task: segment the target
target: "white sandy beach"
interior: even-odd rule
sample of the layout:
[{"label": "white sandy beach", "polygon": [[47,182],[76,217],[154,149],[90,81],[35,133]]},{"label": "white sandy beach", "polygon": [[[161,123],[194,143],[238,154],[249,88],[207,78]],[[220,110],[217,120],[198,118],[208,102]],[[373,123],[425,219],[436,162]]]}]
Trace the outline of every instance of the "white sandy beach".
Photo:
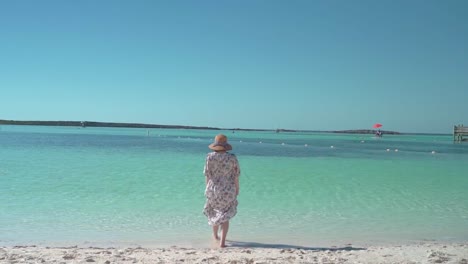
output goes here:
[{"label": "white sandy beach", "polygon": [[315,248],[286,248],[248,247],[230,247],[222,249],[212,248],[183,248],[179,247],[157,248],[100,248],[96,247],[82,248],[76,246],[70,247],[48,247],[26,246],[0,247],[0,263],[129,263],[229,263],[234,264],[247,263],[251,264],[256,263],[447,263],[468,264],[468,243],[445,243],[426,242],[409,245],[393,246],[381,246],[359,247],[350,245],[345,247]]}]

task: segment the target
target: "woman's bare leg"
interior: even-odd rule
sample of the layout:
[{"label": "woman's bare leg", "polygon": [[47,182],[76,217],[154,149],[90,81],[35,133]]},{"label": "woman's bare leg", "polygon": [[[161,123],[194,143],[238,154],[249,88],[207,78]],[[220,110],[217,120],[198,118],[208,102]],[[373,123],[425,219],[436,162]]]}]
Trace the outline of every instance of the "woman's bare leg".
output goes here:
[{"label": "woman's bare leg", "polygon": [[221,224],[222,231],[221,236],[220,247],[226,247],[225,242],[227,235],[229,227],[229,221],[227,221]]},{"label": "woman's bare leg", "polygon": [[219,225],[214,225],[212,226],[213,230],[213,235],[214,239],[219,240],[218,231]]}]

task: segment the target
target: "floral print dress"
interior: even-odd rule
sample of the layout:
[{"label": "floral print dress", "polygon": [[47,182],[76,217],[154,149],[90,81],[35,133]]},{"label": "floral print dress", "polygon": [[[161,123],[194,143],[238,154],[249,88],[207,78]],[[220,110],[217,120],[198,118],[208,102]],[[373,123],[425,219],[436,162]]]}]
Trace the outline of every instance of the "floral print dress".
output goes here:
[{"label": "floral print dress", "polygon": [[205,193],[206,201],[203,212],[208,218],[209,225],[219,225],[229,220],[236,215],[238,202],[237,200],[236,187],[236,181],[240,174],[240,170],[237,158],[234,154],[223,152],[212,152],[207,155],[204,169],[204,173],[207,178],[207,183]]}]

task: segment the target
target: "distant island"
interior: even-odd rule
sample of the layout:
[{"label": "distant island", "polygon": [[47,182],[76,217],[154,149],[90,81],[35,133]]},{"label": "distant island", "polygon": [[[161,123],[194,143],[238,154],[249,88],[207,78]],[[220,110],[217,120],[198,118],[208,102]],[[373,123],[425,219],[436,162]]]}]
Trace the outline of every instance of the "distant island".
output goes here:
[{"label": "distant island", "polygon": [[225,129],[213,127],[197,126],[168,125],[151,124],[135,123],[126,123],[106,122],[84,121],[29,121],[7,120],[0,120],[0,125],[19,125],[42,126],[61,126],[88,127],[109,127],[132,128],[151,128],[174,129],[187,129],[210,130],[222,130],[255,131],[269,131],[264,129],[245,129],[239,128],[229,129]]},{"label": "distant island", "polygon": [[66,126],[89,127],[111,127],[134,128],[155,128],[178,129],[198,129],[219,130],[219,128],[207,127],[186,126],[174,125],[162,125],[152,124],[130,123],[123,123],[105,122],[83,121],[28,121],[6,120],[0,120],[0,125],[26,125],[49,126]]},{"label": "distant island", "polygon": [[[334,130],[328,131],[308,130],[300,130],[280,129],[276,129],[277,134],[278,133],[287,132],[300,132],[319,133],[333,133],[352,134],[375,134],[377,130],[366,129],[346,130]],[[384,134],[397,135],[403,134],[403,133],[392,131],[379,130]]]},{"label": "distant island", "polygon": [[[335,131],[331,131],[334,133],[338,133],[355,134],[375,134],[375,132],[376,130],[365,129],[361,129],[359,130],[347,130]],[[392,131],[379,130],[384,134],[399,135],[403,133]]]},{"label": "distant island", "polygon": [[[286,129],[256,129],[234,128],[222,128],[198,126],[167,125],[152,124],[132,123],[99,122],[91,121],[29,121],[7,120],[0,120],[0,125],[15,125],[50,126],[67,126],[84,127],[109,127],[132,128],[150,128],[173,129],[187,129],[210,130],[220,130],[243,131],[274,131],[277,133],[293,132],[325,133],[333,133],[356,134],[375,134],[375,130],[365,129],[351,130],[329,131],[296,130]],[[387,131],[381,130],[383,134],[399,135],[401,133],[393,131]]]}]

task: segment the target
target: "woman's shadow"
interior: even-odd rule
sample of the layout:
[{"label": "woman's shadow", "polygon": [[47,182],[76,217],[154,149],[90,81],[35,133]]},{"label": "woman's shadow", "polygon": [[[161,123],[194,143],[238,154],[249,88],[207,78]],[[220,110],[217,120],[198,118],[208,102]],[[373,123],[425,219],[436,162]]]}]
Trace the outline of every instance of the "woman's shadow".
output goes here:
[{"label": "woman's shadow", "polygon": [[343,247],[311,247],[294,245],[284,244],[272,244],[266,243],[250,242],[246,242],[227,240],[228,244],[229,247],[250,248],[263,248],[286,249],[298,249],[302,250],[321,251],[351,251],[366,250],[366,248],[362,248],[349,246]]}]

